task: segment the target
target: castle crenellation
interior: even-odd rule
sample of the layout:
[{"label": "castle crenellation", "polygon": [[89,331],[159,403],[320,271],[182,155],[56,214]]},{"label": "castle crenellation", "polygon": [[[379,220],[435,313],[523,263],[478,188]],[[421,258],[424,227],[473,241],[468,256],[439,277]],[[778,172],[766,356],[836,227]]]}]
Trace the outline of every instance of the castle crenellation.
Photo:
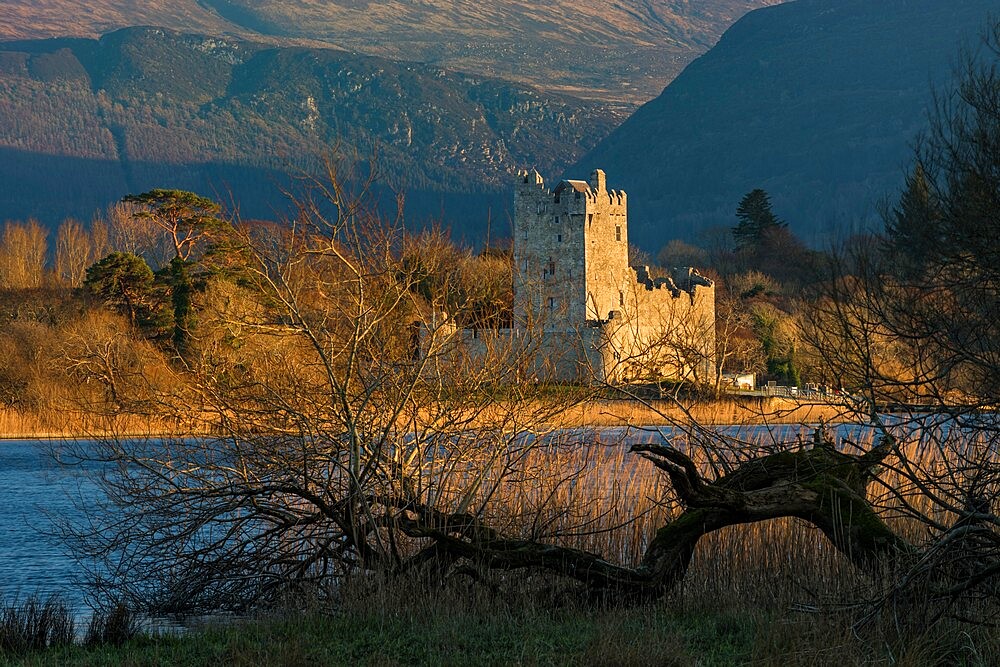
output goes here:
[{"label": "castle crenellation", "polygon": [[669,290],[675,299],[680,296],[681,290],[672,278],[668,277],[651,278],[649,267],[645,265],[641,267],[635,267],[637,282],[643,285],[647,291],[660,290]]}]

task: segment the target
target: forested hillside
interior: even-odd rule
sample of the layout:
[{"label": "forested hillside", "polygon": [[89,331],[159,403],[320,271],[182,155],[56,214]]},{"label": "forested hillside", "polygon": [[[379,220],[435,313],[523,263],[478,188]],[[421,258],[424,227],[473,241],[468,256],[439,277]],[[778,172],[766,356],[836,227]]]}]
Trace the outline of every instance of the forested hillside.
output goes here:
[{"label": "forested hillside", "polygon": [[63,39],[0,44],[0,176],[5,184],[0,218],[38,217],[51,223],[67,215],[88,216],[94,208],[132,192],[163,186],[194,190],[240,203],[246,215],[268,215],[284,201],[280,194],[292,175],[312,172],[331,148],[379,156],[387,185],[406,191],[413,216],[443,215],[459,218],[464,205],[484,216],[490,205],[505,206],[504,197],[477,201],[475,197],[498,193],[517,169],[531,164],[551,174],[566,167],[620,122],[623,113],[611,107],[496,80],[457,73],[431,65],[407,64],[327,49],[277,48],[255,43],[176,33],[165,29],[137,28],[110,33],[99,40]]}]

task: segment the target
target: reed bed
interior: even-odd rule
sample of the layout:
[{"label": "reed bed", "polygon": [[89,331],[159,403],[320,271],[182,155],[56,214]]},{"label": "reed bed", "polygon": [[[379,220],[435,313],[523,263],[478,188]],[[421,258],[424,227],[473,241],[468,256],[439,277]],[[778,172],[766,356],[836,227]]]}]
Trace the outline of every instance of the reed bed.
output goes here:
[{"label": "reed bed", "polygon": [[[988,598],[963,607],[964,620],[980,620],[971,625],[947,616],[930,624],[919,600],[910,599],[902,608],[886,607],[883,614],[861,626],[859,621],[887,592],[895,580],[887,569],[883,575],[861,572],[816,528],[802,520],[787,518],[727,527],[701,538],[683,583],[648,614],[680,614],[696,618],[740,618],[739,628],[752,627],[746,662],[760,664],[995,664],[1000,657],[1000,638],[988,623],[999,610]],[[570,439],[532,450],[513,471],[509,463],[495,470],[480,499],[485,521],[512,535],[588,550],[630,567],[639,563],[655,531],[682,510],[664,474],[629,450],[627,442],[604,441],[596,434],[574,433]],[[933,434],[899,431],[903,463],[888,458],[869,487],[870,501],[893,531],[919,548],[933,536],[926,520],[949,526],[957,516],[921,490],[914,481],[921,477],[949,496],[962,484],[961,475],[998,467],[998,450],[990,437],[958,431]],[[673,440],[695,460],[708,480],[755,456],[783,449],[812,446],[809,438],[797,435],[782,443],[761,432],[741,441],[727,440],[710,431],[692,429]],[[507,599],[521,600],[520,606],[552,604],[552,599],[538,600],[561,589],[561,583],[545,576],[520,577],[495,574]],[[866,452],[880,444],[873,430],[839,444],[840,448]],[[379,594],[393,598],[392,586]]]},{"label": "reed bed", "polygon": [[[840,421],[845,417],[843,407],[833,404],[804,402],[778,397],[763,398],[725,398],[694,403],[684,406],[672,400],[656,400],[645,402],[632,399],[589,399],[560,410],[542,410],[553,413],[547,425],[552,428],[583,428],[615,427],[625,424],[648,426],[659,426],[689,423],[692,419],[703,424],[793,424]],[[67,401],[53,399],[52,403],[59,406],[37,410],[0,408],[0,438],[8,439],[80,437],[111,435],[141,437],[160,434],[187,435],[204,431],[206,425],[216,421],[213,415],[189,415],[185,422],[147,414],[133,414],[86,409]]]},{"label": "reed bed", "polygon": [[[505,534],[599,553],[607,560],[629,566],[638,565],[657,529],[683,511],[665,476],[650,463],[629,451],[629,445],[621,441],[600,442],[600,434],[583,432],[532,450],[513,464],[506,460],[486,475],[474,507],[481,511],[485,523],[501,530]],[[707,535],[699,544],[684,590],[699,589],[705,597],[789,603],[808,589],[804,582],[843,592],[844,582],[855,579],[850,565],[818,530],[798,520],[785,519],[733,527]],[[438,504],[449,505],[464,497],[466,477],[450,473],[439,486]],[[709,450],[690,443],[683,445],[710,479],[722,453],[716,448]],[[725,452],[734,464],[774,445],[763,441],[756,446],[742,443],[740,449]],[[774,590],[778,574],[789,584],[780,590]]]},{"label": "reed bed", "polygon": [[681,402],[665,399],[642,401],[631,399],[590,399],[574,405],[562,411],[553,425],[564,427],[606,427],[626,424],[650,426],[696,423],[712,425],[729,424],[793,424],[825,422],[830,423],[844,420],[846,412],[843,405],[826,402],[815,402],[779,397],[724,397],[719,399]]},{"label": "reed bed", "polygon": [[105,609],[94,610],[83,634],[79,633],[74,615],[58,596],[43,598],[33,595],[22,600],[0,601],[0,663],[9,664],[19,661],[47,663],[60,664],[60,652],[78,645],[92,647],[120,646],[140,635],[140,627],[137,617],[122,604],[114,604]]},{"label": "reed bed", "polygon": [[[700,540],[684,581],[663,601],[636,608],[594,608],[572,583],[544,573],[483,571],[476,578],[458,575],[430,583],[414,577],[349,577],[339,589],[337,607],[297,597],[276,622],[216,632],[178,653],[178,664],[204,664],[209,654],[239,664],[438,664],[449,660],[485,664],[756,664],[763,665],[928,664],[997,665],[1000,639],[992,628],[969,626],[948,619],[923,627],[891,611],[863,628],[856,622],[868,603],[882,595],[892,579],[856,570],[812,525],[792,518],[733,526],[710,534]],[[625,565],[637,565],[656,530],[682,510],[664,474],[605,432],[556,432],[510,456],[468,462],[468,469],[438,468],[429,484],[441,509],[468,500],[469,475],[484,473],[469,508],[505,534],[585,549]],[[921,514],[947,524],[950,512],[913,487],[912,468],[940,475],[942,466],[955,470],[951,452],[964,449],[966,458],[995,456],[987,441],[968,443],[959,431],[933,440],[916,433],[901,444],[911,470],[887,461],[871,488],[872,501],[895,531],[919,546],[929,535]],[[737,441],[692,428],[672,439],[694,459],[707,479],[756,455],[782,449],[811,446],[808,438],[794,434],[782,443],[763,433]],[[840,446],[870,449],[878,444],[871,434]],[[304,635],[325,648],[316,653],[300,654]],[[984,620],[996,611],[986,602],[971,611]],[[153,644],[160,657],[174,645]],[[105,661],[110,665],[123,654],[113,653]]]},{"label": "reed bed", "polygon": [[35,596],[22,600],[0,605],[0,658],[71,644],[75,641],[75,626],[72,614],[58,598],[50,598],[44,601]]},{"label": "reed bed", "polygon": [[[633,567],[640,561],[655,531],[683,510],[664,475],[651,464],[629,451],[628,442],[601,440],[601,433],[573,433],[565,442],[557,439],[520,459],[515,470],[508,464],[496,469],[485,485],[480,501],[486,523],[499,528],[506,534],[592,551],[613,562]],[[885,595],[893,579],[887,572],[883,578],[858,571],[817,528],[800,519],[788,518],[728,527],[707,535],[699,543],[684,582],[672,596],[672,604],[708,605],[717,610],[753,610],[770,618],[789,618],[788,614],[842,614],[838,628],[844,642],[855,634],[853,620],[864,605]],[[950,526],[957,518],[952,507],[940,500],[951,498],[959,505],[963,477],[998,469],[1000,453],[991,436],[957,430],[933,434],[915,429],[898,431],[902,458],[887,458],[868,488],[872,504],[893,531],[920,549],[934,534],[928,523]],[[710,430],[693,429],[677,433],[672,442],[691,456],[708,480],[758,455],[785,449],[812,446],[810,439],[799,434],[782,443],[761,431],[755,436],[738,441],[724,438]],[[845,450],[868,451],[880,444],[873,429],[838,445]],[[965,610],[984,621],[997,612],[990,601]],[[930,484],[941,494],[935,500],[917,482]]]},{"label": "reed bed", "polygon": [[40,412],[9,409],[0,409],[0,439],[16,440],[31,439],[40,439],[122,437],[189,436],[193,430],[191,424],[180,423],[176,420],[156,416],[121,413],[100,414],[90,410],[64,409]]}]

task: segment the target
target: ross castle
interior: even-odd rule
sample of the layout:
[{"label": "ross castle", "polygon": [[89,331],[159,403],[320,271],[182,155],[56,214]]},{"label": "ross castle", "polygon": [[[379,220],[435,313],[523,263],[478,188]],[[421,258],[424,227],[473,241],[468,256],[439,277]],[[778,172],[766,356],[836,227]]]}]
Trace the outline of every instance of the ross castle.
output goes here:
[{"label": "ross castle", "polygon": [[626,193],[607,189],[605,172],[596,169],[588,181],[564,180],[550,191],[537,171],[521,173],[516,187],[513,250],[514,272],[514,334],[537,341],[535,372],[547,380],[617,382],[656,379],[668,379],[712,382],[715,372],[715,291],[713,283],[690,268],[673,269],[671,276],[652,277],[648,268],[629,266]]}]

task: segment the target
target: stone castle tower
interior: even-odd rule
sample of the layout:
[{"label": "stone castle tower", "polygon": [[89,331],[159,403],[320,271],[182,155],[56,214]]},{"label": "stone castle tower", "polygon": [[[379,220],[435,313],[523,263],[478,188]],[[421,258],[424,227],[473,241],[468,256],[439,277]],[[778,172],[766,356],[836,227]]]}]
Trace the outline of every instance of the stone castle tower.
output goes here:
[{"label": "stone castle tower", "polygon": [[627,197],[625,193],[607,190],[605,172],[595,169],[589,181],[564,180],[551,192],[546,189],[543,178],[536,172],[521,174],[515,194],[514,261],[515,265],[515,321],[525,324],[542,319],[546,328],[565,329],[567,324],[605,321],[624,305],[629,276],[627,224]]},{"label": "stone castle tower", "polygon": [[514,330],[543,332],[552,379],[580,379],[589,373],[601,381],[618,381],[642,377],[669,377],[701,380],[714,371],[714,284],[689,267],[676,268],[670,277],[651,278],[648,267],[630,267],[628,258],[627,197],[623,191],[608,190],[604,171],[595,169],[589,181],[563,180],[551,191],[536,171],[520,173],[516,187],[513,250],[514,272]]}]

